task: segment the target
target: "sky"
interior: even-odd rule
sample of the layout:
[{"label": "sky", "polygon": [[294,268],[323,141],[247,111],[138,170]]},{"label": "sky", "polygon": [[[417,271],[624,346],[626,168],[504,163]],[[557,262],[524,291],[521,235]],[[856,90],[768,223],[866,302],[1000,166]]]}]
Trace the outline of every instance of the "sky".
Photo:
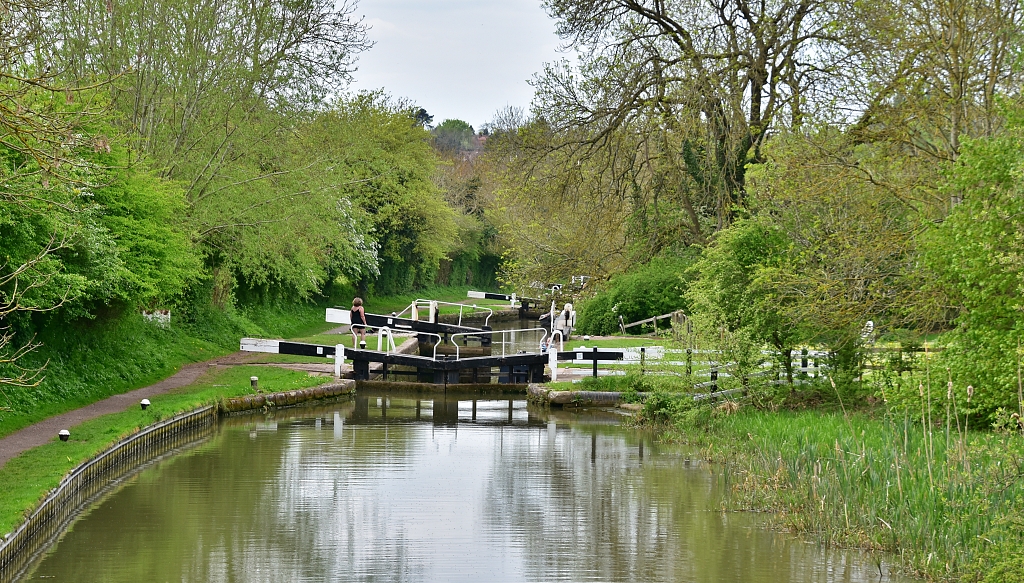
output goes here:
[{"label": "sky", "polygon": [[538,0],[360,0],[356,12],[370,25],[369,38],[377,44],[359,56],[352,91],[383,88],[394,97],[408,99],[434,116],[435,125],[448,118],[462,119],[478,129],[493,118],[496,111],[507,106],[528,109],[534,91],[527,81],[547,63],[565,56],[557,50],[561,42],[555,34],[555,22],[547,16]]}]

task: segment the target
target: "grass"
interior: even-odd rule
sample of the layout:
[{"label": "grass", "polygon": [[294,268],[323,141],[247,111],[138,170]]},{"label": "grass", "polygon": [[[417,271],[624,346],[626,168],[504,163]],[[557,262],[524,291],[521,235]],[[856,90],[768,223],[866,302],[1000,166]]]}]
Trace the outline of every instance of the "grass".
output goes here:
[{"label": "grass", "polygon": [[[466,293],[473,288],[466,286],[454,286],[450,287],[437,287],[394,296],[376,297],[371,296],[366,298],[364,306],[368,312],[378,314],[388,314],[392,312],[401,312],[417,299],[430,299],[451,302],[461,302],[469,300]],[[458,313],[458,308],[442,307],[441,313]],[[480,300],[476,300],[477,305],[484,305]],[[340,307],[347,308],[351,304],[346,304]]]},{"label": "grass", "polygon": [[583,346],[590,348],[596,347],[601,348],[626,348],[656,346],[662,346],[668,348],[672,347],[673,343],[670,339],[651,337],[635,337],[625,336],[594,338],[587,340],[574,336],[571,340],[565,343],[566,350],[576,350]]},{"label": "grass", "polygon": [[[734,407],[692,406],[681,401],[670,407],[673,424],[668,434],[701,447],[706,459],[726,462],[732,470],[734,508],[774,512],[778,526],[814,535],[829,544],[873,549],[892,553],[905,571],[935,580],[1002,582],[1020,582],[1024,572],[1024,439],[1019,432],[964,432],[954,421],[930,423],[909,411],[894,414],[881,409],[853,413],[820,411],[761,411],[748,406],[729,416]],[[656,407],[667,410],[663,399],[649,399],[642,414],[653,419]]]},{"label": "grass", "polygon": [[151,399],[153,405],[145,411],[135,407],[123,412],[102,416],[70,428],[72,438],[67,442],[61,442],[55,437],[47,444],[30,450],[8,461],[0,470],[0,483],[5,484],[5,494],[0,500],[0,533],[10,532],[51,488],[56,487],[67,472],[107,448],[121,438],[152,424],[181,412],[216,402],[220,398],[250,394],[250,376],[259,376],[261,390],[267,393],[315,386],[331,379],[324,377],[312,377],[305,373],[269,367],[239,366],[208,373],[194,384]]}]

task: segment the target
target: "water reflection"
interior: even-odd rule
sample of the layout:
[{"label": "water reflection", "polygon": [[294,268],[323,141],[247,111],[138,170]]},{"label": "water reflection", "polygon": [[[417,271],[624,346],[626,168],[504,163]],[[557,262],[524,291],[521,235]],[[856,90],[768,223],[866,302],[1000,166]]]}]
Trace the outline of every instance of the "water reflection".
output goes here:
[{"label": "water reflection", "polygon": [[231,417],[208,445],[146,471],[95,506],[41,562],[31,576],[60,581],[596,581],[878,581],[878,567],[858,554],[832,553],[758,527],[756,517],[721,512],[722,478],[704,465],[689,462],[685,452],[652,444],[641,434],[619,426],[615,413],[550,414],[529,408],[523,401],[457,399],[419,400],[382,395],[357,398],[354,402],[316,409],[295,409],[267,417]]}]

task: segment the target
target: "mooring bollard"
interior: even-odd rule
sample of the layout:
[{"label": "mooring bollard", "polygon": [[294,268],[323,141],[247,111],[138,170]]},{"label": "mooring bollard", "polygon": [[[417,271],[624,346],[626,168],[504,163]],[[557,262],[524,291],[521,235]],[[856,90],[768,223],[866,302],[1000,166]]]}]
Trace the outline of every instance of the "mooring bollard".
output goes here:
[{"label": "mooring bollard", "polygon": [[150,405],[151,404],[149,400],[147,399],[142,399],[140,403],[141,408],[142,410],[146,410]]},{"label": "mooring bollard", "polygon": [[59,438],[62,442],[66,442],[68,441],[70,436],[70,432],[68,430],[64,429],[65,430],[61,430],[58,434]]},{"label": "mooring bollard", "polygon": [[258,377],[256,376],[252,376],[250,377],[251,389],[254,391],[258,391]]}]

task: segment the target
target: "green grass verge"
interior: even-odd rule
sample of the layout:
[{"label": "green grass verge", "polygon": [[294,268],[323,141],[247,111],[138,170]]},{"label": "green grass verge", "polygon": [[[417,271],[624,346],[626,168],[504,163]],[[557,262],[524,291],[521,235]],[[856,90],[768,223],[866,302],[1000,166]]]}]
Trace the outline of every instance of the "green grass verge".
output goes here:
[{"label": "green grass verge", "polygon": [[584,340],[580,337],[574,335],[573,338],[565,343],[566,351],[575,350],[583,346],[590,348],[596,347],[601,348],[631,348],[636,347],[659,346],[667,348],[674,348],[673,340],[665,338],[635,337],[624,336],[611,338],[606,337]]},{"label": "green grass verge", "polygon": [[145,411],[137,407],[118,413],[102,416],[70,428],[71,438],[68,442],[60,442],[56,436],[47,444],[30,450],[8,461],[0,470],[0,483],[5,484],[5,494],[0,500],[0,533],[10,532],[42,498],[51,489],[57,486],[64,475],[72,469],[105,449],[120,439],[142,428],[179,413],[215,402],[219,398],[251,394],[250,376],[259,376],[261,390],[266,393],[297,389],[318,385],[331,380],[327,377],[313,377],[305,373],[270,367],[239,366],[208,373],[192,385],[151,399],[153,405]]},{"label": "green grass verge", "polygon": [[747,407],[732,415],[726,406],[699,405],[658,394],[646,402],[640,419],[669,421],[667,435],[700,447],[706,459],[728,463],[734,485],[732,501],[734,508],[773,512],[778,526],[813,535],[830,544],[866,548],[891,553],[907,572],[945,581],[1021,582],[1024,575],[1024,438],[1018,433],[960,432],[955,421],[935,420],[931,424],[910,412],[895,414],[879,410],[849,414],[817,410],[770,412]]}]

